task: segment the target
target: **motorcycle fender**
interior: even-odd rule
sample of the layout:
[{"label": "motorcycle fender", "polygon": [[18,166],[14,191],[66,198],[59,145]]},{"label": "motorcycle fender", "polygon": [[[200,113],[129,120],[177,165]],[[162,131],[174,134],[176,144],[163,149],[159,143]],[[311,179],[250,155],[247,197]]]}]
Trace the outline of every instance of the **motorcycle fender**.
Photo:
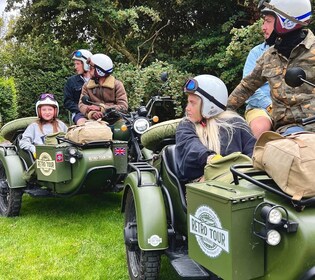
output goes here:
[{"label": "motorcycle fender", "polygon": [[163,250],[168,248],[168,241],[167,220],[165,206],[161,188],[156,183],[156,177],[150,172],[141,172],[141,180],[142,186],[138,186],[138,178],[136,172],[131,172],[125,180],[125,184],[123,200],[123,206],[128,189],[131,189],[133,194],[136,210],[137,232],[138,244],[141,250]]},{"label": "motorcycle fender", "polygon": [[7,149],[6,154],[1,148],[0,153],[0,160],[2,163],[5,169],[6,175],[8,182],[10,188],[22,188],[26,186],[26,182],[23,178],[24,167],[20,158],[16,153],[15,151]]}]

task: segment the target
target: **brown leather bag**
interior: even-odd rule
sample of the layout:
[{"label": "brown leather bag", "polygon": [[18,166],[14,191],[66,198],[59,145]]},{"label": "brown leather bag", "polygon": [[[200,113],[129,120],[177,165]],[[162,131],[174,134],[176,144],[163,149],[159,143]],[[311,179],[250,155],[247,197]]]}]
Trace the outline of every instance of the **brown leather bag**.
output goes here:
[{"label": "brown leather bag", "polygon": [[299,200],[303,197],[310,197],[315,196],[315,179],[314,175],[315,165],[315,133],[307,132],[303,132],[292,134],[288,136],[283,136],[274,132],[264,132],[255,144],[253,155],[253,164],[254,168],[264,170],[276,183],[284,192],[292,196],[293,200]]}]

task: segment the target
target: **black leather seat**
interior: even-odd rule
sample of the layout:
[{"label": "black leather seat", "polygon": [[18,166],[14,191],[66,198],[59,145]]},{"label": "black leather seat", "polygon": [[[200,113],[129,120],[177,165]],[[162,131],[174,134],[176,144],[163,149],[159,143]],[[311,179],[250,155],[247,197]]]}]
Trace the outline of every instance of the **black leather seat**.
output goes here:
[{"label": "black leather seat", "polygon": [[20,156],[24,161],[26,165],[26,168],[30,167],[34,162],[35,160],[32,153],[28,150],[21,149],[19,143],[22,137],[22,133],[18,135],[15,140],[14,143],[16,146],[18,150],[18,152]]},{"label": "black leather seat", "polygon": [[178,174],[179,174],[176,162],[175,153],[175,146],[177,145],[169,145],[164,148],[162,155],[162,158],[164,162],[167,172],[178,189],[182,205],[186,211],[185,185],[185,183],[180,181],[178,178]]}]

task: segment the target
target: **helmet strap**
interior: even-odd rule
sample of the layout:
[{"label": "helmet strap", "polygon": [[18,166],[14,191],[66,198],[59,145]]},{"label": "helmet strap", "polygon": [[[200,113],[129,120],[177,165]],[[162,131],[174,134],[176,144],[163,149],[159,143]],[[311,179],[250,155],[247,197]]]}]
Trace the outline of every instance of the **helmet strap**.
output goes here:
[{"label": "helmet strap", "polygon": [[205,118],[202,118],[201,122],[200,120],[200,124],[204,129],[207,125],[206,120]]},{"label": "helmet strap", "polygon": [[271,46],[275,45],[276,40],[278,36],[275,31],[276,30],[273,30],[269,37],[266,39],[265,40],[267,45]]}]

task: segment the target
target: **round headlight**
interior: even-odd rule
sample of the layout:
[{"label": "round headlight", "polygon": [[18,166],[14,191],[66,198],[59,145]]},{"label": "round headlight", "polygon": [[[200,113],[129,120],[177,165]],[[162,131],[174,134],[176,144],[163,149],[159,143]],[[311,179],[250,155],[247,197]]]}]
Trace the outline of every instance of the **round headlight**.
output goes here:
[{"label": "round headlight", "polygon": [[142,134],[148,129],[150,125],[148,120],[144,118],[141,118],[137,119],[134,123],[134,129],[138,134]]},{"label": "round headlight", "polygon": [[279,209],[275,208],[271,210],[268,215],[268,221],[273,224],[278,224],[280,223],[282,219],[282,215]]},{"label": "round headlight", "polygon": [[69,161],[72,165],[73,164],[76,162],[76,158],[72,157],[70,157]]},{"label": "round headlight", "polygon": [[279,232],[275,230],[268,230],[266,238],[267,236],[266,242],[270,245],[275,246],[279,244],[281,240],[281,236]]}]

